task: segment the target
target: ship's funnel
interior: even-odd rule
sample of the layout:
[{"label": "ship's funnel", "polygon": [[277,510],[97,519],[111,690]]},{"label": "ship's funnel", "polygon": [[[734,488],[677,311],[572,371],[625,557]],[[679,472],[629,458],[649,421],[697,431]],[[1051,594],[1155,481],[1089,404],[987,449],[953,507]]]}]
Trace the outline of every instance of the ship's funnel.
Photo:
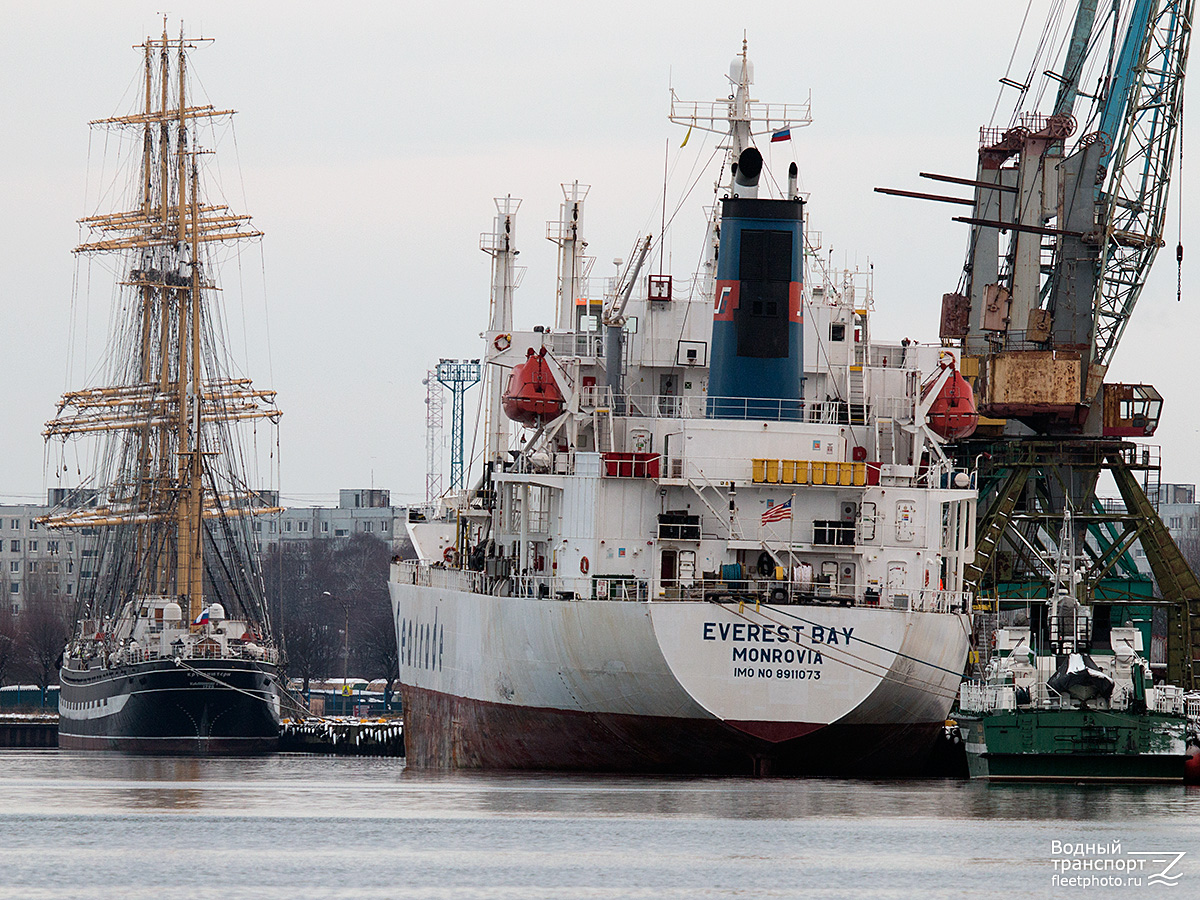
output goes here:
[{"label": "ship's funnel", "polygon": [[734,179],[734,192],[736,197],[751,198],[757,197],[757,188],[763,165],[763,159],[760,152],[755,147],[749,147],[742,151],[733,171]]},{"label": "ship's funnel", "polygon": [[[803,229],[803,202],[797,199],[763,199],[742,195],[723,199],[717,273],[707,411],[710,417],[767,420],[796,420],[802,417],[802,308],[801,304]],[[740,156],[736,179],[752,175],[754,184],[761,170],[762,156],[751,147]]]},{"label": "ship's funnel", "polygon": [[789,164],[788,177],[788,186],[787,199],[795,199],[797,196],[798,174],[798,169],[797,165],[794,161]]}]

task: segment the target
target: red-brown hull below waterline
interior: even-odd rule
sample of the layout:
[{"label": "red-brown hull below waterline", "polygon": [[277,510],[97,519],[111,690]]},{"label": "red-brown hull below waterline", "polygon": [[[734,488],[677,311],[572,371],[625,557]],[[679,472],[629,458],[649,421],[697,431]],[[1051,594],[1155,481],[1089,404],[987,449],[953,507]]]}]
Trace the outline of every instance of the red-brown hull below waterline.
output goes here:
[{"label": "red-brown hull below waterline", "polygon": [[[492,703],[402,685],[407,765],[419,768],[452,768],[666,773],[745,776],[828,775],[867,777],[922,775],[935,743],[944,730],[944,722],[877,725],[823,725],[808,723],[766,723],[726,723],[719,720],[595,713]],[[797,736],[777,741],[756,737],[751,731],[772,736],[785,733]]]}]

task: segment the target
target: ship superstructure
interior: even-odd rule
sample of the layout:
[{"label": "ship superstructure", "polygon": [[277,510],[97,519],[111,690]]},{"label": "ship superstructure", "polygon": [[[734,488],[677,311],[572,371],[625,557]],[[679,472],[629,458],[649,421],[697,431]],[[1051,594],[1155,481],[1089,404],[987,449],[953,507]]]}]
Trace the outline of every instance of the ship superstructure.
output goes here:
[{"label": "ship superstructure", "polygon": [[61,673],[60,747],[159,752],[241,752],[271,749],[278,739],[279,706],[277,652],[268,621],[250,527],[253,514],[274,511],[246,482],[246,450],[238,434],[238,422],[275,423],[279,416],[274,392],[257,389],[231,367],[215,280],[218,248],[262,236],[244,216],[206,200],[201,186],[206,153],[199,140],[200,125],[232,115],[189,96],[188,51],[202,41],[169,37],[165,32],[142,43],[143,78],[138,111],[91,123],[137,145],[129,206],[81,219],[88,238],[75,252],[115,260],[119,282],[104,385],[66,393],[44,435],[61,448],[59,472],[92,450],[92,473],[64,507],[41,520],[50,528],[85,528],[99,531],[95,576],[78,598],[76,631],[65,649]]},{"label": "ship superstructure", "polygon": [[731,98],[710,104],[672,103],[673,121],[724,133],[727,158],[699,272],[690,280],[644,271],[654,239],[640,240],[602,302],[589,300],[582,235],[586,186],[566,185],[560,218],[547,229],[561,249],[555,326],[517,332],[512,326],[517,201],[499,200],[496,226],[482,242],[495,261],[486,361],[490,385],[485,466],[475,489],[443,498],[442,511],[409,526],[421,561],[394,563],[391,574],[410,765],[763,773],[912,771],[942,730],[966,661],[970,620],[962,573],[974,554],[975,491],[972,473],[952,466],[940,449],[948,434],[971,430],[974,412],[953,353],[908,342],[877,342],[870,332],[873,287],[869,273],[825,271],[806,232],[807,202],[798,192],[795,163],[770,197],[756,140],[808,122],[808,107],[761,105],[749,95],[754,73],[743,49],[730,71]]}]

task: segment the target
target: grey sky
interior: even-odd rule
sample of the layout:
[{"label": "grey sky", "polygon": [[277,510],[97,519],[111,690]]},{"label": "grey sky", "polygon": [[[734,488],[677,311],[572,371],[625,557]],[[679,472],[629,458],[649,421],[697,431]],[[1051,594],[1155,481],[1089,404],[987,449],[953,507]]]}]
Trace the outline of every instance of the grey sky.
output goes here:
[{"label": "grey sky", "polygon": [[[665,121],[670,83],[682,99],[710,100],[726,94],[724,74],[746,31],[756,69],[755,96],[780,103],[811,98],[814,122],[768,154],[767,163],[781,179],[794,151],[810,198],[810,227],[821,232],[836,264],[875,263],[876,335],[935,340],[940,297],[956,285],[967,237],[958,208],[873,194],[876,184],[923,190],[919,170],[973,176],[978,127],[989,121],[1028,0],[994,3],[407,3],[352,4],[176,2],[169,6],[171,29],[217,39],[193,54],[193,68],[210,103],[237,109],[235,143],[220,147],[225,193],[267,236],[243,256],[240,280],[247,290],[243,355],[256,382],[280,391],[283,495],[294,503],[331,502],[340,486],[387,486],[397,501],[420,500],[424,489],[424,371],[441,356],[479,356],[487,309],[488,257],[478,250],[478,233],[489,229],[496,194],[522,197],[518,234],[527,276],[517,295],[517,324],[553,321],[554,248],[544,237],[545,221],[557,215],[560,181],[589,183],[586,236],[601,276],[659,216],[664,147],[683,173],[712,148]],[[160,3],[31,4],[6,2],[0,42],[0,82],[6,115],[0,154],[0,501],[35,501],[44,491],[42,427],[64,386],[82,387],[78,357],[68,379],[67,342],[78,218],[94,211],[86,188],[90,119],[127,111],[140,60],[132,45],[161,30]],[[1199,318],[1188,292],[1200,242],[1189,243],[1197,214],[1184,209],[1184,302],[1175,301],[1176,181],[1167,244],[1121,346],[1109,380],[1154,382],[1166,398],[1162,443],[1165,481],[1197,481],[1197,439],[1191,333]],[[708,177],[681,213],[667,245],[673,273],[687,276],[696,265]],[[108,292],[92,292],[88,332],[106,324]],[[1040,29],[1050,0],[1032,0],[1027,31]],[[1188,165],[1183,176],[1185,207],[1200,181]],[[685,182],[676,177],[669,190],[672,208]],[[227,272],[222,283],[234,294],[238,277]],[[1191,123],[1185,146],[1200,146]]]}]

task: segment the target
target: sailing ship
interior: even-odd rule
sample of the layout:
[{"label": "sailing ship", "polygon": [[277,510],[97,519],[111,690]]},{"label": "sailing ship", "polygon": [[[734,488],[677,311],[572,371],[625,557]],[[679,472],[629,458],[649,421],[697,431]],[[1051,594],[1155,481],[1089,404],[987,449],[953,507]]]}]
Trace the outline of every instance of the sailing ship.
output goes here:
[{"label": "sailing ship", "polygon": [[1149,636],[1137,623],[1100,627],[1078,573],[1087,566],[1076,553],[1076,525],[1068,506],[1065,512],[1056,558],[1048,562],[1055,575],[1049,601],[1036,603],[995,632],[995,653],[985,678],[962,685],[957,722],[963,737],[970,777],[990,780],[1134,782],[1184,780],[1191,722],[1200,714],[1200,703],[1177,686],[1154,682],[1149,662],[1143,655]]},{"label": "sailing ship", "polygon": [[79,258],[101,256],[116,262],[118,288],[103,385],[65,393],[44,432],[61,474],[80,451],[76,442],[93,438],[93,472],[41,521],[50,528],[95,530],[94,577],[79,586],[76,627],[65,648],[60,672],[59,747],[157,753],[242,753],[274,750],[278,742],[280,702],[279,654],[269,623],[250,524],[254,515],[276,511],[268,496],[249,487],[246,474],[247,449],[238,429],[244,422],[278,422],[274,391],[260,390],[232,368],[215,277],[218,249],[261,237],[247,216],[206,200],[202,188],[206,151],[200,143],[201,126],[227,120],[232,112],[194,101],[189,88],[189,51],[208,39],[172,38],[164,31],[140,44],[142,79],[136,112],[91,122],[134,149],[128,206],[81,219],[88,239],[74,249]]},{"label": "sailing ship", "polygon": [[949,462],[941,446],[973,429],[977,416],[953,354],[907,341],[877,341],[871,333],[871,273],[833,272],[825,267],[792,161],[775,190],[761,149],[809,122],[808,104],[763,104],[751,97],[752,67],[744,47],[729,71],[729,97],[708,104],[672,100],[671,121],[722,136],[725,153],[699,273],[690,279],[642,271],[654,248],[652,238],[640,239],[605,292],[593,291],[583,250],[585,185],[565,185],[560,217],[546,232],[559,247],[558,309],[554,328],[513,329],[518,199],[500,198],[494,229],[480,245],[493,256],[491,319],[486,331],[487,413],[483,475],[471,488],[444,494],[437,508],[409,517],[418,561],[394,560],[389,577],[399,649],[407,760],[413,766],[760,774],[877,774],[916,772],[943,732],[966,662],[970,621],[962,571],[974,554],[975,476]]}]

